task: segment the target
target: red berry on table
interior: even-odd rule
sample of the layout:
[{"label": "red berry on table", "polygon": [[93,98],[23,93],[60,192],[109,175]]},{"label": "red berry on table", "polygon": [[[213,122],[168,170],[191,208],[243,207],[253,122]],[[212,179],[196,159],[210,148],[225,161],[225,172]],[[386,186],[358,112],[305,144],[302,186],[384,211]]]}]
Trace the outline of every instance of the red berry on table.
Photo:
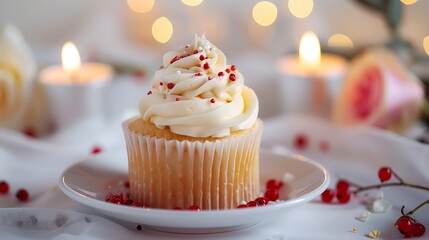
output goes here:
[{"label": "red berry on table", "polygon": [[378,174],[379,178],[381,182],[387,181],[391,178],[392,174],[391,168],[387,167],[383,167],[379,169]]},{"label": "red berry on table", "polygon": [[0,181],[0,194],[7,194],[9,190],[9,184],[5,181]]},{"label": "red berry on table", "polygon": [[349,182],[345,180],[339,180],[336,185],[336,188],[338,192],[347,192],[349,189]]},{"label": "red berry on table", "polygon": [[336,195],[337,199],[339,203],[344,203],[342,204],[349,202],[349,201],[351,197],[351,196],[350,192],[337,192]]},{"label": "red berry on table", "polygon": [[275,201],[279,199],[279,193],[277,189],[267,189],[264,194],[264,198],[268,200],[269,201]]},{"label": "red berry on table", "polygon": [[16,197],[19,201],[24,202],[28,200],[29,196],[28,191],[24,189],[20,188],[22,189],[19,189],[16,193]]},{"label": "red berry on table", "polygon": [[297,134],[294,140],[294,145],[296,149],[303,150],[306,148],[307,148],[308,144],[308,140],[306,135],[302,134]]},{"label": "red berry on table", "polygon": [[255,199],[255,202],[257,202],[258,206],[262,206],[266,205],[268,201],[263,197],[259,197]]},{"label": "red berry on table", "polygon": [[102,151],[101,147],[97,146],[94,146],[91,151],[91,153],[95,155],[96,154],[100,153]]},{"label": "red berry on table", "polygon": [[401,232],[399,233],[406,234],[411,234],[413,229],[413,220],[411,217],[407,216],[401,216],[400,219],[399,217],[395,223],[395,227]]},{"label": "red berry on table", "polygon": [[422,236],[425,232],[425,226],[423,224],[419,223],[416,223],[412,225],[412,235],[418,237]]},{"label": "red berry on table", "polygon": [[201,210],[199,206],[195,205],[191,205],[188,209],[188,210],[195,211],[200,211]]},{"label": "red berry on table", "polygon": [[332,202],[335,195],[335,194],[334,190],[330,189],[326,189],[321,195],[322,202],[329,203],[331,203]]}]

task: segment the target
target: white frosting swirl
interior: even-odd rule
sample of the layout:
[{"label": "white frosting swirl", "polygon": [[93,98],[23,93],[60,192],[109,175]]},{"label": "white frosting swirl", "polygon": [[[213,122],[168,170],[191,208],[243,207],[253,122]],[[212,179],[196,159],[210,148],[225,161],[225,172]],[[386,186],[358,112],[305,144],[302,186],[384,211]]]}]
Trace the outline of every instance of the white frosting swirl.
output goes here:
[{"label": "white frosting swirl", "polygon": [[0,125],[8,127],[17,128],[21,122],[29,101],[31,90],[34,84],[36,69],[36,65],[31,53],[22,36],[18,30],[13,25],[6,25],[0,28],[0,111]]},{"label": "white frosting swirl", "polygon": [[140,111],[144,120],[152,122],[159,128],[169,127],[171,131],[177,134],[195,137],[221,137],[228,136],[233,132],[251,128],[255,124],[259,109],[258,99],[254,91],[244,85],[244,79],[240,72],[236,70],[234,65],[227,65],[225,55],[207,40],[203,34],[202,38],[196,36],[193,43],[177,50],[166,53],[163,59],[163,67],[155,73],[152,83],[152,88],[140,103]]}]

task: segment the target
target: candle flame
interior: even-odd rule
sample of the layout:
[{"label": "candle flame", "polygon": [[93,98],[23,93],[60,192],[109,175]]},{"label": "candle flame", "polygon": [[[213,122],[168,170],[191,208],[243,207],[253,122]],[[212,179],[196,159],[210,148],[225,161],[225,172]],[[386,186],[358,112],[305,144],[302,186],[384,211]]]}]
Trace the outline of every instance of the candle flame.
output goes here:
[{"label": "candle flame", "polygon": [[78,51],[75,45],[71,42],[66,42],[63,47],[62,50],[62,63],[63,69],[71,75],[77,71],[80,68],[81,64],[80,56]]},{"label": "candle flame", "polygon": [[306,70],[311,71],[315,71],[318,67],[319,69],[321,58],[321,52],[320,43],[316,34],[312,32],[307,32],[301,37],[299,47],[299,60],[301,64]]}]

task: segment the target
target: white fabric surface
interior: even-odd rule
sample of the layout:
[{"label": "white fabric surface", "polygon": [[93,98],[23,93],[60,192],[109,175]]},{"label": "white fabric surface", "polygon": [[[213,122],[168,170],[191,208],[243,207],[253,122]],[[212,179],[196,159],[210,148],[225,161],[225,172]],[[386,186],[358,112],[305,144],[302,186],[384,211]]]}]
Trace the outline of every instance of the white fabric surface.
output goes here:
[{"label": "white fabric surface", "polygon": [[[101,154],[114,154],[120,156],[118,161],[127,161],[122,131],[120,127],[124,111],[120,110],[122,106],[130,106],[130,102],[135,101],[140,89],[132,84],[118,81],[110,94],[128,93],[112,111],[112,115],[117,114],[118,118],[111,118],[103,125],[85,122],[75,128],[57,134],[45,139],[29,139],[18,133],[0,129],[0,178],[9,182],[11,188],[8,196],[0,196],[0,239],[70,239],[78,237],[82,239],[228,239],[362,239],[371,230],[381,230],[381,239],[396,239],[402,237],[392,224],[400,214],[399,209],[403,203],[408,209],[429,198],[428,192],[404,188],[392,188],[384,190],[385,198],[395,204],[390,212],[382,214],[373,214],[365,224],[354,219],[367,210],[356,197],[347,205],[323,204],[317,199],[291,212],[286,213],[278,219],[262,223],[247,229],[225,233],[202,235],[171,234],[144,229],[140,231],[136,230],[136,224],[105,218],[91,209],[67,198],[56,186],[61,173],[73,163],[84,160],[88,157],[93,146],[100,146],[103,150]],[[388,165],[395,169],[406,181],[429,186],[429,147],[399,136],[379,130],[366,128],[342,129],[322,120],[307,117],[293,116],[283,116],[265,121],[264,132],[262,143],[264,148],[271,148],[275,151],[285,152],[290,150],[307,156],[327,167],[333,179],[331,183],[332,188],[337,178],[343,177],[363,185],[378,183],[377,172],[380,166]],[[295,150],[293,140],[297,133],[304,133],[308,138],[308,148],[304,150]],[[21,187],[28,189],[31,196],[30,202],[18,203],[14,197],[14,192]],[[69,221],[58,229],[52,223],[64,209]],[[429,208],[425,207],[414,216],[423,223],[429,223]],[[323,141],[329,144],[329,151],[320,151],[319,144]],[[31,225],[32,215],[37,216],[39,224]],[[93,220],[89,223],[85,222],[85,215]],[[357,234],[349,231],[354,227],[358,229]],[[19,221],[24,222],[19,228]]]}]

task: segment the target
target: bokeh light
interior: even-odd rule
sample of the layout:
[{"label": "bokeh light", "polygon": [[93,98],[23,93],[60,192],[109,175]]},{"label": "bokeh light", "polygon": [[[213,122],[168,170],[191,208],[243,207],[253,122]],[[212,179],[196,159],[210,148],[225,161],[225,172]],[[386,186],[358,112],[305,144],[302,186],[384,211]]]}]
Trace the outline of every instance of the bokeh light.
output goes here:
[{"label": "bokeh light", "polygon": [[419,0],[401,0],[402,3],[406,5],[411,5],[417,2]]},{"label": "bokeh light", "polygon": [[168,42],[171,37],[173,33],[173,26],[171,22],[165,17],[160,17],[153,23],[152,28],[152,34],[156,41],[161,42],[159,43],[164,43]]},{"label": "bokeh light", "polygon": [[333,34],[328,40],[328,45],[332,47],[351,48],[355,47],[351,39],[347,36],[343,34]]},{"label": "bokeh light", "polygon": [[190,6],[197,6],[201,4],[203,0],[181,0],[183,4]]},{"label": "bokeh light", "polygon": [[425,51],[428,56],[429,56],[429,36],[426,36],[423,40],[423,46]]},{"label": "bokeh light", "polygon": [[127,0],[128,5],[130,9],[136,12],[141,13],[145,13],[151,11],[154,5],[154,1],[156,0]]},{"label": "bokeh light", "polygon": [[253,7],[252,14],[253,18],[255,22],[262,26],[268,26],[272,24],[273,24],[277,17],[277,7],[272,3],[268,1],[260,1]]},{"label": "bokeh light", "polygon": [[288,8],[292,15],[293,15],[298,18],[304,18],[306,17],[312,12],[313,8],[313,0],[289,0],[288,3]]},{"label": "bokeh light", "polygon": [[321,56],[321,49],[319,40],[317,36],[314,32],[308,32],[304,33],[300,40],[299,47],[299,58],[300,62],[306,69],[310,71],[314,71],[316,69],[320,66]]}]

